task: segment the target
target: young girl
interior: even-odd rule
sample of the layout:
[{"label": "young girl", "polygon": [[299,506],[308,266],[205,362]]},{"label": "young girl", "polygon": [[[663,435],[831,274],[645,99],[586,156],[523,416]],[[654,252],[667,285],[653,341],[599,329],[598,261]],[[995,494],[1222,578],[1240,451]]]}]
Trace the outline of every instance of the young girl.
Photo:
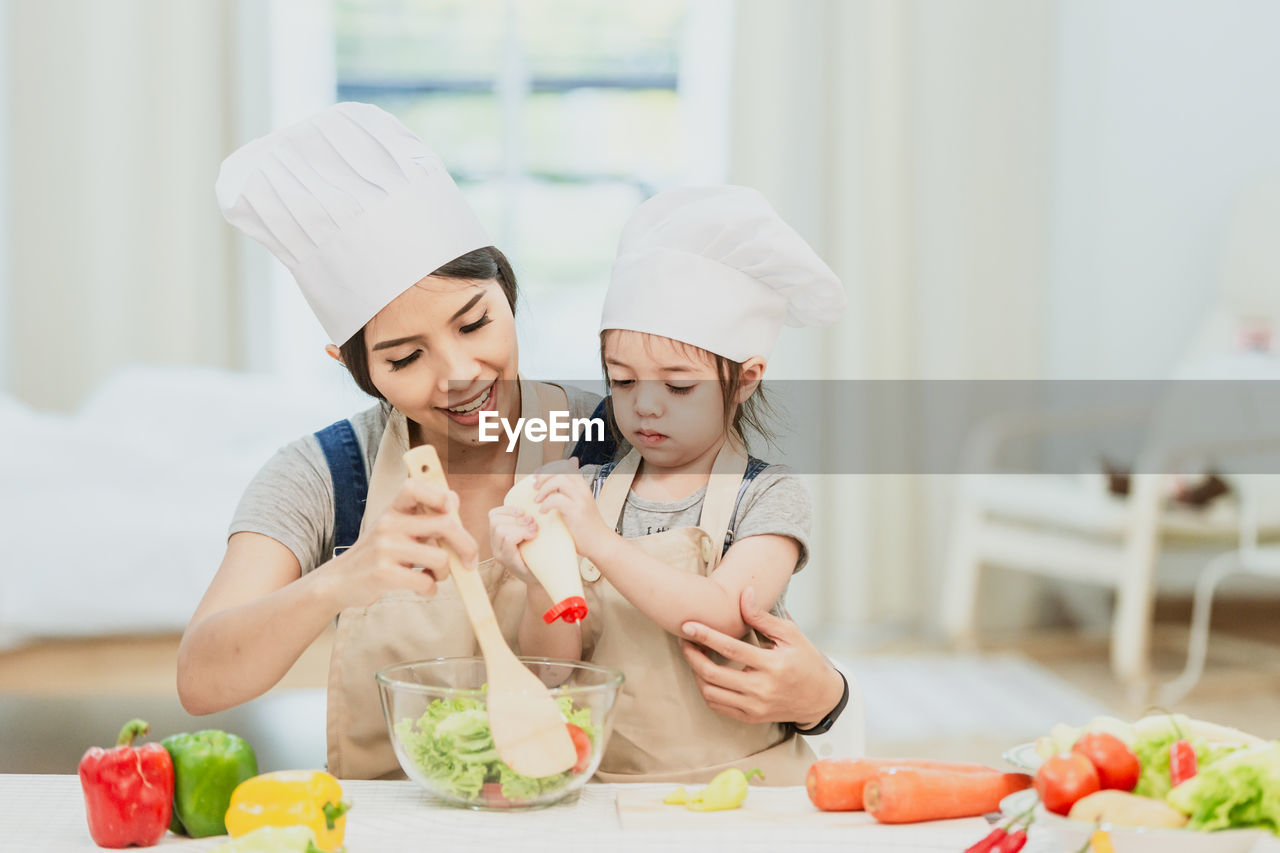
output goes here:
[{"label": "young girl", "polygon": [[[735,637],[749,635],[740,615],[739,596],[749,586],[763,607],[778,605],[791,575],[805,564],[811,514],[808,497],[790,470],[747,456],[747,428],[763,431],[759,415],[760,384],[781,325],[820,325],[838,319],[845,301],[835,275],[757,192],[735,186],[665,191],[641,206],[624,232],[603,313],[600,344],[617,428],[634,449],[619,462],[540,477],[537,496],[543,510],[559,510],[576,540],[590,611],[580,643],[590,660],[625,671],[613,735],[599,774],[604,781],[706,781],[726,767],[762,768],[767,784],[801,785],[813,756],[792,727],[774,723],[750,724],[718,714],[704,698],[680,650],[681,625],[693,619]],[[524,571],[515,546],[535,532],[531,517],[503,507],[490,513],[494,553],[515,571]],[[565,654],[562,633],[553,652]]]}]

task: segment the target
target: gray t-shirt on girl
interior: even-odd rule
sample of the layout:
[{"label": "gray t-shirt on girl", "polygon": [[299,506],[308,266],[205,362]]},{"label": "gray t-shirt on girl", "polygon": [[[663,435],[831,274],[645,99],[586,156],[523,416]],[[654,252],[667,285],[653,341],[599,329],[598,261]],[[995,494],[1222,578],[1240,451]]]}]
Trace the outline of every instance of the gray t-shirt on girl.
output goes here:
[{"label": "gray t-shirt on girl", "polygon": [[[798,572],[807,563],[812,517],[812,507],[807,491],[790,468],[783,465],[769,465],[747,484],[731,523],[735,542],[752,535],[772,534],[786,536],[796,540],[800,547],[799,559],[794,570]],[[627,539],[653,534],[676,528],[698,526],[706,491],[704,487],[687,497],[676,501],[656,501],[629,494],[622,513],[620,534]],[[583,466],[582,472],[589,480],[594,478],[600,466]]]},{"label": "gray t-shirt on girl", "polygon": [[[331,559],[334,546],[334,489],[326,458],[315,435],[311,433],[283,447],[263,466],[246,489],[234,513],[228,535],[240,532],[254,532],[268,536],[282,543],[295,554],[304,574]],[[388,417],[388,410],[380,403],[349,418],[364,460],[366,477],[370,475]],[[589,417],[601,396],[564,384],[571,418]]]}]

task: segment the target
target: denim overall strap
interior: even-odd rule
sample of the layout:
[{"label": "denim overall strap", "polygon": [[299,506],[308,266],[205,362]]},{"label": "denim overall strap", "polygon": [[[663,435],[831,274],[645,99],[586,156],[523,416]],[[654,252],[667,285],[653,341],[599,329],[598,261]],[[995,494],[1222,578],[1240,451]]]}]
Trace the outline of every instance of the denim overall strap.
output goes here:
[{"label": "denim overall strap", "polygon": [[742,482],[737,495],[722,551],[722,558],[734,541],[736,523],[740,506],[746,491],[751,481],[770,465],[754,456],[748,456],[748,464],[743,476]]},{"label": "denim overall strap", "polygon": [[580,465],[597,464],[604,464],[610,462],[617,453],[617,441],[611,428],[608,407],[609,398],[605,397],[598,404],[590,416],[593,419],[600,419],[605,422],[604,438],[600,441],[588,441],[586,436],[590,436],[590,431],[576,444],[570,456],[578,459]]},{"label": "denim overall strap", "polygon": [[598,499],[601,488],[605,480],[616,467],[621,459],[603,464],[594,477],[591,486],[593,498]]},{"label": "denim overall strap", "polygon": [[315,433],[329,466],[334,492],[334,557],[351,547],[358,538],[368,491],[368,485],[363,456],[350,421],[343,419]]}]

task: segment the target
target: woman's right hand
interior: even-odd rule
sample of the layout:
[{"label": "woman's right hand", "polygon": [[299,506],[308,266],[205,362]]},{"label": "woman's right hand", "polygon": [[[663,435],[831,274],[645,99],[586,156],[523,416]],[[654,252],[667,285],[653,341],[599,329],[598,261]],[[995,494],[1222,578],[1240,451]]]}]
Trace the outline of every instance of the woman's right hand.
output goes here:
[{"label": "woman's right hand", "polygon": [[479,550],[474,539],[462,525],[457,514],[459,500],[457,494],[438,485],[415,479],[406,479],[390,506],[360,537],[355,544],[324,567],[335,579],[342,608],[368,606],[388,591],[405,590],[427,597],[435,596],[438,583],[449,576],[449,560],[446,548],[451,548],[463,565],[475,564]]}]

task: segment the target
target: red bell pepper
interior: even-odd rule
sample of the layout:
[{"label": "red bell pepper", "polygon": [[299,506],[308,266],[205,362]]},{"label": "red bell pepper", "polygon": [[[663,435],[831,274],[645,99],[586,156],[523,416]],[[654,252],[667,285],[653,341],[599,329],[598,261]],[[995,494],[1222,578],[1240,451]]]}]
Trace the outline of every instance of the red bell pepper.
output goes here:
[{"label": "red bell pepper", "polygon": [[114,748],[90,747],[79,762],[79,774],[85,798],[87,821],[91,837],[99,847],[154,846],[169,829],[174,789],[174,774],[171,756],[160,743],[149,743],[137,748],[132,746],[133,740],[150,729],[146,722],[134,719],[124,725]]}]

